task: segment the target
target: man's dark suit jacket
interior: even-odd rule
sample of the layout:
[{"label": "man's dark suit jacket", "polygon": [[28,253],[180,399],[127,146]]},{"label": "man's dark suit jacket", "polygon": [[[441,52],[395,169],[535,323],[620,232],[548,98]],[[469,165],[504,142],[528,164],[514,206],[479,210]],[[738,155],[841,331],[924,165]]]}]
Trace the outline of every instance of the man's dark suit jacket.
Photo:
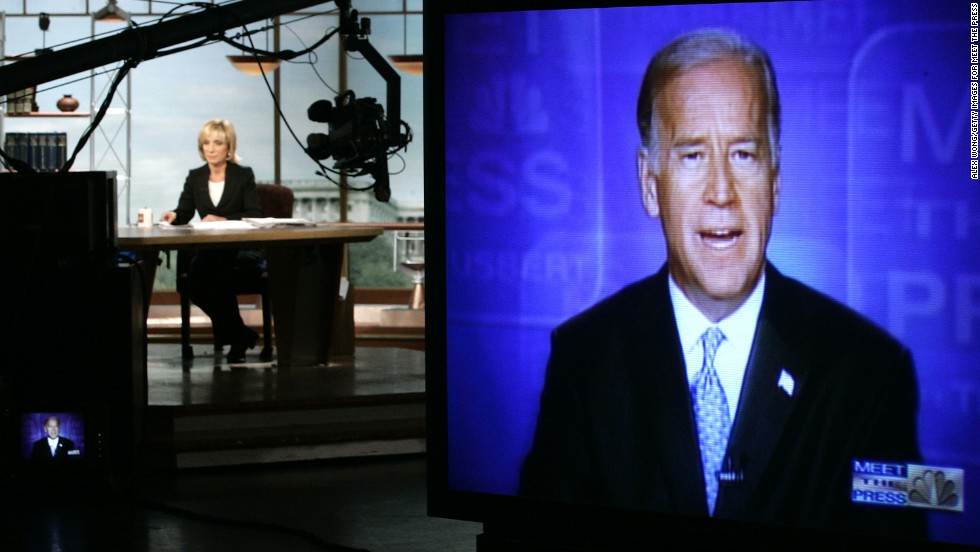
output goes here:
[{"label": "man's dark suit jacket", "polygon": [[[918,401],[917,382],[909,352],[893,338],[851,310],[767,266],[765,294],[726,455],[745,473],[742,482],[720,486],[715,517],[803,526],[924,537],[924,517],[916,509],[855,504],[850,501],[853,460],[920,462],[916,431]],[[554,332],[534,443],[522,469],[520,495],[624,508],[708,516],[698,442],[686,373],[668,289],[666,266],[655,275],[631,285],[561,325]],[[795,380],[792,396],[776,385],[783,370]]]},{"label": "man's dark suit jacket", "polygon": [[261,214],[254,174],[251,168],[228,162],[226,166],[225,181],[225,188],[218,205],[214,205],[209,194],[208,180],[210,172],[207,164],[189,171],[175,211],[176,217],[173,223],[179,225],[188,223],[193,217],[196,210],[202,219],[210,213],[232,220],[239,220],[245,217],[259,217]]},{"label": "man's dark suit jacket", "polygon": [[53,457],[46,436],[34,442],[31,455],[31,460],[47,463],[54,463],[73,458],[67,454],[77,448],[73,441],[64,437],[59,437],[59,441]]}]

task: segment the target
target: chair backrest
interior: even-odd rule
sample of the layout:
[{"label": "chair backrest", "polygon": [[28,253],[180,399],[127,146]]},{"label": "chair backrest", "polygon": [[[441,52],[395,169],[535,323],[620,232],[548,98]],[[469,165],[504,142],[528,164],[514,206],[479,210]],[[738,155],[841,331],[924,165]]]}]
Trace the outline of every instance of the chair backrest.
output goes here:
[{"label": "chair backrest", "polygon": [[291,189],[285,186],[272,184],[257,184],[256,189],[258,194],[263,217],[286,218],[293,218],[294,195]]}]

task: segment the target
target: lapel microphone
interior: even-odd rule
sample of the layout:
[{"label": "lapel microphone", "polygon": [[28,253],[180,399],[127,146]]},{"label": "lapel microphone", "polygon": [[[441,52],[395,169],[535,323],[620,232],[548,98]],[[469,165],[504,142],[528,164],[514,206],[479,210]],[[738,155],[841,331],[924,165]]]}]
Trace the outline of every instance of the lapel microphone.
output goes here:
[{"label": "lapel microphone", "polygon": [[722,463],[721,471],[717,472],[717,477],[720,485],[727,486],[732,486],[740,483],[745,479],[743,466],[745,463],[744,455],[738,462],[730,455],[726,455]]}]

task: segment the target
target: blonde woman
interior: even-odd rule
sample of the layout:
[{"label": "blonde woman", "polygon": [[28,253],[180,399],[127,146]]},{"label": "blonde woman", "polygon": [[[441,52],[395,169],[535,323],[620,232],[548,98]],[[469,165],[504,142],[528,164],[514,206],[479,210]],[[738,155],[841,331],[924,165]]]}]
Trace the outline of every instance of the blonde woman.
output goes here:
[{"label": "blonde woman", "polygon": [[[198,135],[198,151],[206,164],[189,171],[176,209],[163,213],[161,220],[176,225],[187,224],[197,213],[202,221],[240,220],[245,217],[259,217],[261,212],[254,174],[251,168],[240,165],[236,150],[236,135],[233,125],[227,120],[214,119],[204,124]],[[215,345],[231,345],[227,360],[231,362],[243,362],[247,349],[254,348],[258,335],[245,325],[239,312],[237,298],[231,285],[231,279],[236,268],[237,250],[205,250],[196,255],[187,271],[187,291],[191,300],[211,318]]]}]

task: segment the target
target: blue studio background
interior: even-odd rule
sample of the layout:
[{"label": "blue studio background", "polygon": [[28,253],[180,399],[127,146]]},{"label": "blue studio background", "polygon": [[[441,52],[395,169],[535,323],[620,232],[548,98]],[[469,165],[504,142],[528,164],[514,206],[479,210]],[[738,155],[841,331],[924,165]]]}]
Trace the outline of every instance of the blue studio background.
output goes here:
[{"label": "blue studio background", "polygon": [[976,240],[980,226],[980,183],[970,179],[969,3],[958,1],[829,1],[458,15],[446,21],[446,158],[448,377],[450,489],[514,494],[521,464],[531,442],[553,327],[632,281],[655,272],[666,260],[660,222],[643,214],[634,160],[639,143],[634,114],[640,79],[652,54],[679,34],[703,27],[733,28],[770,52],[783,104],[781,194],[768,253],[777,268],[866,314],[912,348],[921,394],[919,436],[926,464],[965,469],[964,514],[930,513],[932,538],[980,545],[980,369],[980,257]]}]

